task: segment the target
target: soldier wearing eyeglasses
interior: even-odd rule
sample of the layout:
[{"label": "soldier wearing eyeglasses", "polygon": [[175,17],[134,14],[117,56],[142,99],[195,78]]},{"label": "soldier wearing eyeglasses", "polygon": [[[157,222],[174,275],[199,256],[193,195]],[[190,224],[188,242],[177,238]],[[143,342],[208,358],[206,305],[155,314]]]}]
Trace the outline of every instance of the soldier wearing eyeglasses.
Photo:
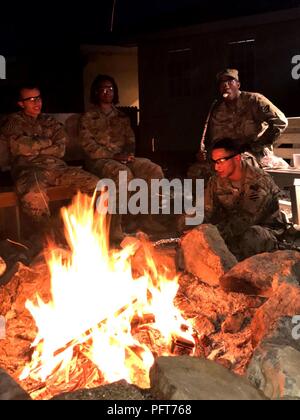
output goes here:
[{"label": "soldier wearing eyeglasses", "polygon": [[278,197],[280,191],[269,174],[258,168],[251,165],[241,158],[241,154],[235,142],[230,139],[221,139],[213,145],[210,156],[212,166],[217,173],[209,181],[205,193],[205,223],[211,223],[217,226],[222,236],[229,248],[240,260],[259,253],[272,251],[278,248],[278,240],[286,230],[287,225],[280,211]]},{"label": "soldier wearing eyeglasses", "polygon": [[66,145],[66,135],[63,125],[54,118],[42,113],[42,98],[39,88],[35,85],[26,85],[19,89],[18,105],[22,110],[10,115],[1,129],[1,136],[8,142],[11,158],[11,170],[15,183],[16,191],[19,196],[24,213],[28,215],[34,225],[40,229],[49,224],[49,199],[47,195],[47,188],[54,186],[68,186],[73,187],[85,193],[93,194],[99,178],[77,167],[70,167],[63,161]]},{"label": "soldier wearing eyeglasses", "polygon": [[[149,185],[149,191],[151,191],[151,179],[162,179],[164,175],[161,167],[148,159],[135,157],[135,136],[130,124],[129,118],[122,112],[115,107],[119,101],[118,88],[114,79],[108,75],[98,75],[91,86],[91,91],[90,100],[93,106],[92,110],[82,115],[80,125],[80,140],[86,156],[86,165],[89,171],[102,178],[112,179],[115,183],[118,194],[119,184],[119,175],[120,171],[126,171],[128,183],[135,178],[140,178],[146,180]],[[139,220],[142,228],[151,231],[148,233],[157,233],[165,231],[164,227],[150,215],[139,215]],[[112,216],[111,231],[111,237],[113,241],[120,242],[124,236],[122,225],[122,216],[119,214]],[[122,187],[127,189],[127,185]]]}]

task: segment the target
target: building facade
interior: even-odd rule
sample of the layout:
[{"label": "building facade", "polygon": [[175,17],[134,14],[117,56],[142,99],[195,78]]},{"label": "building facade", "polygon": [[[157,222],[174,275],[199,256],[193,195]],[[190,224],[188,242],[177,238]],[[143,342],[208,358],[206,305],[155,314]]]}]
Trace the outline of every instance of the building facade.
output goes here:
[{"label": "building facade", "polygon": [[140,126],[141,146],[145,153],[155,153],[159,159],[176,159],[179,163],[183,161],[188,165],[198,150],[207,114],[211,104],[218,94],[215,79],[216,73],[226,67],[239,68],[242,90],[261,92],[278,106],[289,117],[300,116],[300,8],[224,21],[208,23],[187,28],[166,31],[146,36],[139,40],[139,66]]}]

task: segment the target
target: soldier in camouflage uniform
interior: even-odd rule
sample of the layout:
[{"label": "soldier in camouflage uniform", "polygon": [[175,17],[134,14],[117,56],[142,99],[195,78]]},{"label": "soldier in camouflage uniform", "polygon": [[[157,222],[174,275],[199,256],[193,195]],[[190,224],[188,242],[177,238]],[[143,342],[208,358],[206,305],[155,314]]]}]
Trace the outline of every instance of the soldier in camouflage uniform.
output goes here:
[{"label": "soldier in camouflage uniform", "polygon": [[[162,179],[164,175],[161,167],[154,163],[148,159],[134,157],[135,147],[135,136],[130,124],[129,118],[114,106],[118,103],[118,88],[113,78],[107,75],[99,75],[94,81],[91,88],[91,102],[94,106],[93,110],[87,112],[81,117],[80,128],[80,140],[86,156],[86,165],[89,171],[95,174],[101,178],[108,178],[113,180],[117,188],[117,194],[119,188],[127,188],[127,185],[119,186],[119,171],[126,171],[128,182],[135,178],[140,178],[146,180],[149,186],[150,192],[151,179]],[[115,241],[120,241],[123,237],[121,214],[112,216],[111,235]],[[142,214],[140,218],[144,227],[152,232],[163,232],[165,228],[157,222],[156,223],[150,214],[143,218]]]},{"label": "soldier in camouflage uniform", "polygon": [[219,141],[212,147],[211,158],[217,174],[210,178],[205,193],[205,223],[211,223],[217,226],[222,236],[229,248],[240,260],[256,254],[277,249],[278,245],[278,238],[283,235],[287,226],[279,209],[278,193],[279,189],[272,180],[271,176],[259,168],[250,165],[241,159],[241,155],[233,141],[229,139],[224,139]]},{"label": "soldier in camouflage uniform", "polygon": [[80,168],[68,166],[63,160],[66,144],[66,134],[61,123],[52,117],[41,113],[42,101],[40,90],[34,86],[25,86],[20,89],[18,105],[23,109],[21,111],[10,115],[1,129],[1,136],[7,140],[10,150],[12,175],[15,182],[16,191],[19,196],[24,213],[29,216],[34,225],[41,227],[47,225],[50,214],[49,209],[49,199],[47,195],[47,188],[54,186],[64,186],[73,188],[89,194],[93,193],[99,180],[96,176],[84,171]]},{"label": "soldier in camouflage uniform", "polygon": [[[242,151],[247,152],[244,157],[251,160],[254,166],[260,166],[257,164],[264,155],[264,149],[267,147],[271,148],[281,134],[286,128],[288,123],[284,114],[264,96],[258,93],[240,91],[240,85],[238,71],[235,69],[227,69],[217,74],[217,80],[221,97],[212,110],[209,121],[207,133],[205,140],[205,150],[209,151],[216,141],[223,138],[230,138],[240,147]],[[207,176],[203,171],[203,165],[200,154],[198,163],[193,164],[188,171],[188,177],[195,178],[201,178],[201,175]]]}]

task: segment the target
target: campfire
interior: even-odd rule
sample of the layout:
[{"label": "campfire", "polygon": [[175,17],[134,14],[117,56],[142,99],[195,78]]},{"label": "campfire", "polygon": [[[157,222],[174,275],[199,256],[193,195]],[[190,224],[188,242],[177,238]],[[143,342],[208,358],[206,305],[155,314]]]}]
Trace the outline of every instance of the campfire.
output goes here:
[{"label": "campfire", "polygon": [[[5,324],[5,332],[0,339],[0,384],[6,394],[8,388],[14,396],[16,381],[22,392],[34,399],[64,398],[65,395],[76,396],[82,392],[110,395],[112,389],[128,398],[122,382],[138,391],[140,398],[174,399],[178,397],[202,399],[205,387],[208,396],[215,392],[216,383],[221,384],[215,398],[232,397],[253,398],[253,388],[243,382],[247,378],[269,398],[299,397],[298,377],[300,292],[299,283],[300,254],[294,251],[282,251],[260,254],[238,263],[213,225],[202,225],[188,232],[181,239],[177,249],[165,239],[153,244],[143,235],[125,240],[121,249],[110,249],[108,245],[109,226],[107,218],[95,211],[95,199],[78,194],[70,207],[62,210],[67,246],[50,243],[45,247],[42,254],[34,254],[28,265],[18,261],[8,272],[0,287],[0,315]],[[245,394],[239,394],[245,385]],[[282,387],[284,376],[286,385]],[[224,379],[228,386],[224,388]],[[23,247],[21,254],[24,261]]]},{"label": "campfire", "polygon": [[173,303],[178,290],[178,276],[172,278],[167,269],[157,268],[150,251],[144,243],[144,249],[146,257],[142,276],[134,278],[131,265],[131,257],[136,251],[135,242],[127,244],[122,250],[109,249],[109,227],[105,215],[94,211],[95,199],[78,193],[70,207],[62,209],[66,237],[70,250],[63,250],[50,243],[45,254],[51,277],[51,297],[49,301],[45,301],[37,294],[34,300],[27,300],[26,307],[31,313],[37,328],[36,338],[31,345],[33,351],[31,359],[22,372],[19,379],[23,381],[29,379],[37,384],[36,391],[30,395],[37,399],[45,387],[53,394],[82,387],[87,388],[124,379],[128,382],[143,388],[149,387],[149,370],[157,356],[176,354],[193,354],[195,349],[195,332],[191,321],[184,319],[180,311]]}]

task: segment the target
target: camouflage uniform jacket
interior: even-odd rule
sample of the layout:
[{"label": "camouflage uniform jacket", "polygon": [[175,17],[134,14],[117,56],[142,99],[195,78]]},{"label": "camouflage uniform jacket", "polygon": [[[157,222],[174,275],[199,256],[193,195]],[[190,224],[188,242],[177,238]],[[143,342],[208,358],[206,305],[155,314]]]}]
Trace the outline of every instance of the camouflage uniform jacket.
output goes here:
[{"label": "camouflage uniform jacket", "polygon": [[245,162],[242,162],[242,178],[240,182],[234,183],[228,179],[221,178],[216,175],[210,178],[208,185],[205,191],[205,222],[217,225],[221,233],[228,239],[233,237],[242,235],[249,227],[257,225],[280,231],[285,225],[281,214],[279,208],[278,194],[280,190],[273,181],[270,175],[266,173],[261,169],[251,166]]},{"label": "camouflage uniform jacket", "polygon": [[87,157],[92,160],[99,159],[108,159],[113,158],[115,154],[124,153],[134,153],[135,147],[135,136],[130,124],[129,118],[122,112],[113,107],[112,111],[107,115],[98,108],[88,112],[82,115],[80,123],[80,141]]},{"label": "camouflage uniform jacket", "polygon": [[65,155],[66,135],[64,129],[61,123],[54,118],[45,114],[40,114],[36,119],[28,116],[21,111],[10,115],[1,130],[1,134],[6,138],[9,144],[12,167],[14,173],[18,172],[23,169],[32,166],[39,166],[48,168],[52,166],[62,166],[66,165],[61,159]]},{"label": "camouflage uniform jacket", "polygon": [[275,141],[286,128],[288,123],[287,119],[283,113],[265,97],[258,93],[244,92],[242,91],[239,96],[235,107],[231,108],[223,101],[217,104],[213,110],[210,118],[207,137],[205,142],[206,150],[219,139],[228,138],[238,141],[240,145],[245,145],[245,151],[258,155],[262,152],[265,146],[272,145]]}]

